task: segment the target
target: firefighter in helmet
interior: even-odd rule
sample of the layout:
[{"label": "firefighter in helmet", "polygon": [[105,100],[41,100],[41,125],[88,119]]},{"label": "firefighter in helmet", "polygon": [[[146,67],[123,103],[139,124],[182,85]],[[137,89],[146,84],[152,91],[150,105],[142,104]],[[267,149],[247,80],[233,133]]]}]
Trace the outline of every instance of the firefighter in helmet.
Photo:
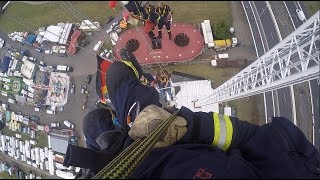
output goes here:
[{"label": "firefighter in helmet", "polygon": [[[160,20],[160,16],[159,15],[156,11],[155,7],[151,4],[147,4],[145,7],[145,11],[147,15],[147,18],[145,19],[149,19],[153,24],[154,22],[154,25],[157,25],[159,20]],[[154,39],[155,37],[154,30],[154,26],[148,34],[151,39]]]},{"label": "firefighter in helmet", "polygon": [[162,38],[162,30],[163,26],[165,26],[167,30],[169,37],[170,41],[172,39],[171,30],[170,28],[171,22],[172,13],[170,7],[168,5],[161,2],[161,3],[158,4],[156,11],[159,14],[160,18],[158,25],[158,38]]}]

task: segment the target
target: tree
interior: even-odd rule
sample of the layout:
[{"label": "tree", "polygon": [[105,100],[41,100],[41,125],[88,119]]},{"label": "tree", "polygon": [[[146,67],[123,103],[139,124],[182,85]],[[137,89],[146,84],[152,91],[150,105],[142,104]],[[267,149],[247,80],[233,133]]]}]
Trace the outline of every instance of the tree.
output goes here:
[{"label": "tree", "polygon": [[230,35],[229,28],[225,21],[223,19],[222,21],[218,21],[216,25],[216,26],[213,27],[213,31],[214,33],[215,39],[225,39],[230,38]]}]

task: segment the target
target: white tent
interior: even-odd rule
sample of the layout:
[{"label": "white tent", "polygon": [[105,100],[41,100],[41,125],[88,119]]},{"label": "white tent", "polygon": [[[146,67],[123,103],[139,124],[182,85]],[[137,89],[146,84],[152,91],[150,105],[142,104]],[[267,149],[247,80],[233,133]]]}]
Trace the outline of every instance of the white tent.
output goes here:
[{"label": "white tent", "polygon": [[45,30],[44,38],[42,39],[52,42],[59,42],[59,40],[62,35],[63,29],[62,27],[56,26],[50,25],[52,26],[47,27],[46,32]]},{"label": "white tent", "polygon": [[67,44],[67,41],[71,31],[72,25],[71,23],[66,23],[64,27],[63,28],[62,34],[60,38],[59,43],[64,45]]},{"label": "white tent", "polygon": [[81,23],[80,27],[78,28],[84,31],[98,31],[100,27],[100,23],[98,22],[92,22],[88,20],[83,20]]},{"label": "white tent", "polygon": [[26,78],[31,79],[35,69],[35,64],[29,61],[24,61],[24,62],[21,67],[21,74],[26,77]]}]

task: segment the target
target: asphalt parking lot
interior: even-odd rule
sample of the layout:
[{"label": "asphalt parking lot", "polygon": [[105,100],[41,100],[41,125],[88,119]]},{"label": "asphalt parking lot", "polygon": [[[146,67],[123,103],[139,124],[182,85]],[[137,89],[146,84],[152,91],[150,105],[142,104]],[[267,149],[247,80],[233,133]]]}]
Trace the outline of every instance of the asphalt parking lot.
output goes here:
[{"label": "asphalt parking lot", "polygon": [[[48,124],[52,122],[59,122],[61,126],[67,128],[63,124],[63,120],[70,120],[75,125],[75,129],[80,139],[83,138],[82,131],[82,119],[89,111],[95,109],[95,104],[99,98],[96,92],[96,88],[95,86],[96,82],[97,62],[93,48],[97,41],[103,39],[108,41],[109,38],[104,31],[94,32],[92,37],[86,38],[90,42],[88,46],[79,50],[78,54],[74,55],[70,55],[67,57],[60,57],[56,54],[51,54],[49,55],[35,51],[35,48],[27,45],[22,45],[16,42],[14,42],[4,33],[0,32],[0,37],[6,41],[5,47],[0,49],[0,57],[2,58],[5,54],[6,49],[10,46],[19,49],[25,49],[29,50],[32,56],[37,58],[37,61],[44,61],[48,66],[59,65],[67,65],[73,67],[73,72],[68,73],[71,79],[71,83],[75,85],[75,93],[71,94],[69,90],[67,103],[66,103],[62,112],[56,111],[58,112],[54,115],[47,114],[46,111],[39,112],[35,112],[33,106],[13,104],[9,104],[9,109],[16,112],[21,111],[23,115],[35,115],[40,117],[41,124]],[[114,21],[119,21],[122,16],[122,11],[120,11],[116,17],[107,25],[102,26],[105,31]],[[81,94],[81,85],[87,85],[88,94],[87,94]],[[90,84],[86,84],[88,74],[93,76]],[[84,100],[88,95],[87,102],[87,108],[83,110]],[[0,100],[6,103],[8,102],[7,97],[0,96]],[[38,79],[42,79],[40,76]]]}]

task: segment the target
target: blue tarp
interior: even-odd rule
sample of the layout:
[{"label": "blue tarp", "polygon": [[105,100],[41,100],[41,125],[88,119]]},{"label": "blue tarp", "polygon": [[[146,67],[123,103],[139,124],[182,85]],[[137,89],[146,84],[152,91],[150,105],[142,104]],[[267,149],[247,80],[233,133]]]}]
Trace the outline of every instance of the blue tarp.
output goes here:
[{"label": "blue tarp", "polygon": [[3,61],[1,65],[1,71],[2,73],[6,73],[8,70],[11,59],[10,57],[6,56],[3,58]]},{"label": "blue tarp", "polygon": [[24,41],[22,42],[30,45],[32,45],[35,41],[37,36],[34,34],[28,34]]}]

